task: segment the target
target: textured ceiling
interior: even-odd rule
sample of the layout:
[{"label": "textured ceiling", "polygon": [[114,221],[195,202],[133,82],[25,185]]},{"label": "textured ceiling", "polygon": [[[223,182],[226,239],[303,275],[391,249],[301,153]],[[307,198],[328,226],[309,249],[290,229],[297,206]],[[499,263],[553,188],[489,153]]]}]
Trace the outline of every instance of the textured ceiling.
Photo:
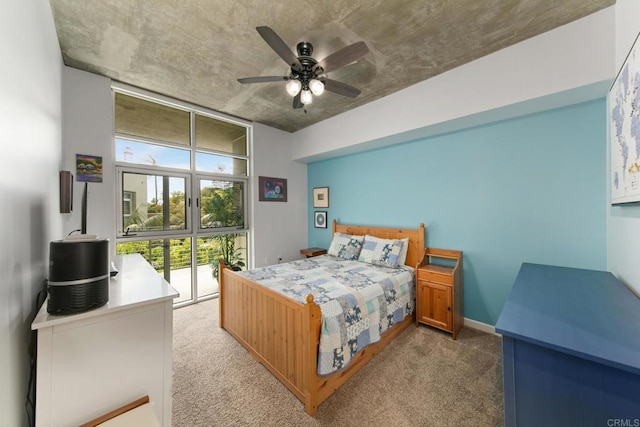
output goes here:
[{"label": "textured ceiling", "polygon": [[[272,1],[255,0],[50,0],[60,45],[66,65],[106,76],[115,80],[238,117],[292,132],[385,96],[485,55],[575,20],[614,4],[615,0],[347,0],[321,1],[295,0]],[[327,92],[313,101],[305,111],[292,109],[292,98],[284,91],[285,82],[246,84],[237,83],[237,78],[259,76],[289,75],[288,66],[265,42],[254,29],[258,26],[270,26],[295,51],[296,44],[303,40],[314,45],[313,57],[319,60],[349,44],[364,40],[371,51],[360,60],[331,73],[327,76],[359,88],[363,93],[354,99]]]}]

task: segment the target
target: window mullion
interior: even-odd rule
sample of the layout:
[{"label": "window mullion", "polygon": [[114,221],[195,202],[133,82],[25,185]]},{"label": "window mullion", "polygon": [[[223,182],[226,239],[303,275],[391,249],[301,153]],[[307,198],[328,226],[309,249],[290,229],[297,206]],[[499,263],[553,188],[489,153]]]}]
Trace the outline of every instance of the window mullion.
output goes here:
[{"label": "window mullion", "polygon": [[192,110],[190,113],[190,150],[191,160],[190,183],[191,203],[189,203],[190,208],[191,228],[191,262],[192,268],[191,291],[192,301],[197,301],[198,295],[198,276],[197,272],[198,268],[197,250],[198,228],[199,207],[196,201],[199,197],[198,182],[195,171],[196,169],[195,114]]},{"label": "window mullion", "polygon": [[[169,185],[170,185],[168,176],[164,175],[163,178],[163,230],[170,230],[170,190]],[[185,200],[187,196],[187,192],[185,187]],[[187,220],[188,212],[185,216],[185,221]],[[185,224],[185,227],[188,228],[188,224]]]}]

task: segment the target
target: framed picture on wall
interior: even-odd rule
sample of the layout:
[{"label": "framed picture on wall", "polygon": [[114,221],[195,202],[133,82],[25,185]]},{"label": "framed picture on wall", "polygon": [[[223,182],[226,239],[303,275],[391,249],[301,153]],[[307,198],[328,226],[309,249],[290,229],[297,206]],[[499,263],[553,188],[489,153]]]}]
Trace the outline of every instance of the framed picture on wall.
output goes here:
[{"label": "framed picture on wall", "polygon": [[287,179],[281,178],[267,177],[259,176],[259,201],[264,201],[287,202]]},{"label": "framed picture on wall", "polygon": [[610,125],[610,157],[611,205],[640,202],[640,130],[640,116],[638,112],[640,97],[638,90],[638,82],[640,82],[640,33],[636,38],[608,94],[608,98]]},{"label": "framed picture on wall", "polygon": [[103,172],[102,168],[103,162],[101,156],[97,156],[80,154],[76,154],[76,180],[79,182],[94,182],[99,183],[103,182]]},{"label": "framed picture on wall", "polygon": [[314,227],[317,228],[327,228],[327,212],[325,211],[317,211],[315,212],[314,213]]},{"label": "framed picture on wall", "polygon": [[313,208],[329,208],[329,187],[317,187],[313,189]]}]

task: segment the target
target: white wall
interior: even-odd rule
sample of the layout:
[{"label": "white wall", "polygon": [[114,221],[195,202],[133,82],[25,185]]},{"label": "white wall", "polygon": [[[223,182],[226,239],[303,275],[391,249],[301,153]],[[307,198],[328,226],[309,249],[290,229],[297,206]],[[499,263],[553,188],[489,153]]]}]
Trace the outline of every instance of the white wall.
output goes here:
[{"label": "white wall", "polygon": [[[63,90],[62,99],[63,125],[62,129],[63,141],[62,161],[64,170],[70,170],[76,179],[76,154],[101,156],[103,160],[103,183],[88,183],[87,212],[87,233],[110,239],[111,253],[115,255],[115,179],[113,137],[113,112],[111,79],[64,66],[63,71]],[[63,225],[65,234],[81,228],[81,203],[84,183],[74,181],[73,198],[73,213],[64,215]]]},{"label": "white wall", "polygon": [[253,244],[255,257],[254,262],[255,267],[278,263],[278,257],[282,257],[284,262],[301,258],[299,249],[307,247],[307,174],[306,165],[290,160],[292,147],[292,134],[259,124],[254,124],[253,163],[253,175],[252,184],[254,189],[258,189],[258,177],[263,176],[283,178],[287,178],[288,194],[288,199],[287,203],[279,202],[259,202],[256,191],[252,196],[252,211],[254,234]]},{"label": "white wall", "polygon": [[28,350],[31,338],[30,325],[35,314],[37,294],[45,288],[44,280],[48,272],[48,243],[63,236],[58,201],[59,194],[58,179],[61,151],[61,78],[62,60],[49,3],[45,1],[7,1],[0,4],[0,94],[0,198],[2,205],[0,212],[0,321],[0,426],[17,426],[28,425],[25,401],[29,371]]},{"label": "white wall", "polygon": [[614,75],[614,8],[610,7],[584,18],[499,51],[417,84],[411,87],[299,131],[293,135],[293,160],[314,161],[377,146],[417,139],[470,126],[593,99],[604,96]]},{"label": "white wall", "polygon": [[[612,272],[640,296],[640,252],[638,243],[640,239],[640,206],[615,206],[608,209],[608,269]],[[616,36],[615,41],[616,63],[616,71],[620,68],[640,30],[640,1],[634,0],[617,0],[615,7]],[[609,172],[608,186],[610,190],[610,174]]]}]

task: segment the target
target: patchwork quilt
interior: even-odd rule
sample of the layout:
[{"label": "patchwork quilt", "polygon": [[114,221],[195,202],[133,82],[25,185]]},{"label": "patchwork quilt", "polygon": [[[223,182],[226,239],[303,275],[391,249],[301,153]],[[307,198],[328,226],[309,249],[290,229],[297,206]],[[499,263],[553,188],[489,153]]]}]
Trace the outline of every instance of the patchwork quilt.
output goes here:
[{"label": "patchwork quilt", "polygon": [[413,313],[415,297],[413,271],[410,267],[390,268],[328,255],[316,257],[239,272],[243,276],[299,302],[304,303],[308,294],[312,294],[322,313],[322,330],[320,339],[318,361],[318,374],[323,375],[330,374],[347,366],[354,355],[369,344],[379,341],[381,335],[391,327]]}]

